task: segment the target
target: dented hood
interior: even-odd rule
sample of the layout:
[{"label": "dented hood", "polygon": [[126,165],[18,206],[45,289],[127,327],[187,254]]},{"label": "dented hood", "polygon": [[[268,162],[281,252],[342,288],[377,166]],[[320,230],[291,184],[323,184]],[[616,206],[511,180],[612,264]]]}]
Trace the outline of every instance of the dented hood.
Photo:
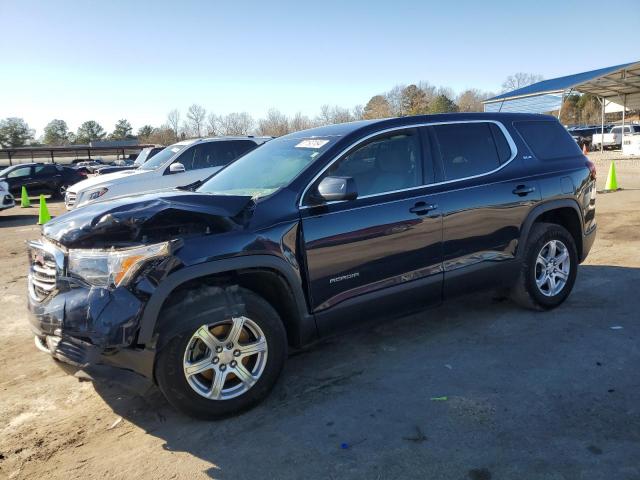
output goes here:
[{"label": "dented hood", "polygon": [[253,202],[251,196],[237,196],[217,195],[173,190],[125,197],[89,204],[66,213],[43,225],[43,235],[67,247],[90,247],[107,246],[123,242],[166,240],[186,232],[192,233],[197,232],[225,231],[241,227],[251,209]]}]

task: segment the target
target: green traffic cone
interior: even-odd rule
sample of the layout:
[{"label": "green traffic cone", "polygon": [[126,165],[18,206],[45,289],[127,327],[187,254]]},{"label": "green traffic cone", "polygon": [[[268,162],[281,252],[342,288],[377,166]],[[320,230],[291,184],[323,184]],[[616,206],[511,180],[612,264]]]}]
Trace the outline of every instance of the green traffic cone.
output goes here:
[{"label": "green traffic cone", "polygon": [[614,191],[618,190],[616,171],[614,162],[612,161],[610,165],[610,167],[607,178],[605,188],[606,191]]},{"label": "green traffic cone", "polygon": [[27,191],[25,186],[22,186],[21,195],[21,208],[27,208],[31,206],[29,197],[28,196]]},{"label": "green traffic cone", "polygon": [[39,214],[38,225],[42,225],[49,221],[51,217],[49,213],[45,198],[43,194],[41,194],[40,197]]}]

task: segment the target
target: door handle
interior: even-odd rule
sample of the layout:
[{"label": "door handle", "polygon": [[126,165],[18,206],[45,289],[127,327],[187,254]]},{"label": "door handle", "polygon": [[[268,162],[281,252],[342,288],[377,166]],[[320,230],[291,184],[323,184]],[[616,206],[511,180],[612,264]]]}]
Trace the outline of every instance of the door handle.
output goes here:
[{"label": "door handle", "polygon": [[409,211],[412,213],[419,215],[423,215],[438,208],[438,204],[428,204],[425,202],[420,201],[422,202],[417,202]]},{"label": "door handle", "polygon": [[535,191],[535,187],[529,187],[525,185],[519,185],[511,192],[514,194],[520,196],[525,196]]}]

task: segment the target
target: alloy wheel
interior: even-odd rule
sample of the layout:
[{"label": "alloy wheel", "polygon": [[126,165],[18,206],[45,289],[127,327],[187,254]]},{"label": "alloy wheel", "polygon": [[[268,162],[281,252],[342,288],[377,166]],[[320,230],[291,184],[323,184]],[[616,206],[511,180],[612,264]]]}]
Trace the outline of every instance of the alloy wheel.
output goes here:
[{"label": "alloy wheel", "polygon": [[535,277],[537,287],[542,294],[548,297],[552,297],[559,294],[563,289],[567,283],[570,273],[571,263],[569,252],[565,244],[559,240],[551,240],[544,245],[537,256],[535,268]]},{"label": "alloy wheel", "polygon": [[244,394],[258,381],[264,370],[267,360],[268,348],[265,336],[261,328],[252,320],[243,316],[213,324],[203,325],[192,335],[184,354],[183,368],[186,380],[194,391],[205,398],[216,400],[227,400]]}]

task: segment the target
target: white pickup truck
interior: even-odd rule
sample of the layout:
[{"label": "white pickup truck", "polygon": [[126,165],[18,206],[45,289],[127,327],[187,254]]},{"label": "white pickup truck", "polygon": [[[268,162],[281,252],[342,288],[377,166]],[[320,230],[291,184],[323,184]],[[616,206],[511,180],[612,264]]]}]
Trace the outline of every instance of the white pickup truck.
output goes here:
[{"label": "white pickup truck", "polygon": [[608,134],[594,133],[592,139],[592,149],[599,149],[601,145],[605,148],[622,148],[622,139],[623,135],[640,134],[640,125],[633,125],[617,126],[612,127]]}]

